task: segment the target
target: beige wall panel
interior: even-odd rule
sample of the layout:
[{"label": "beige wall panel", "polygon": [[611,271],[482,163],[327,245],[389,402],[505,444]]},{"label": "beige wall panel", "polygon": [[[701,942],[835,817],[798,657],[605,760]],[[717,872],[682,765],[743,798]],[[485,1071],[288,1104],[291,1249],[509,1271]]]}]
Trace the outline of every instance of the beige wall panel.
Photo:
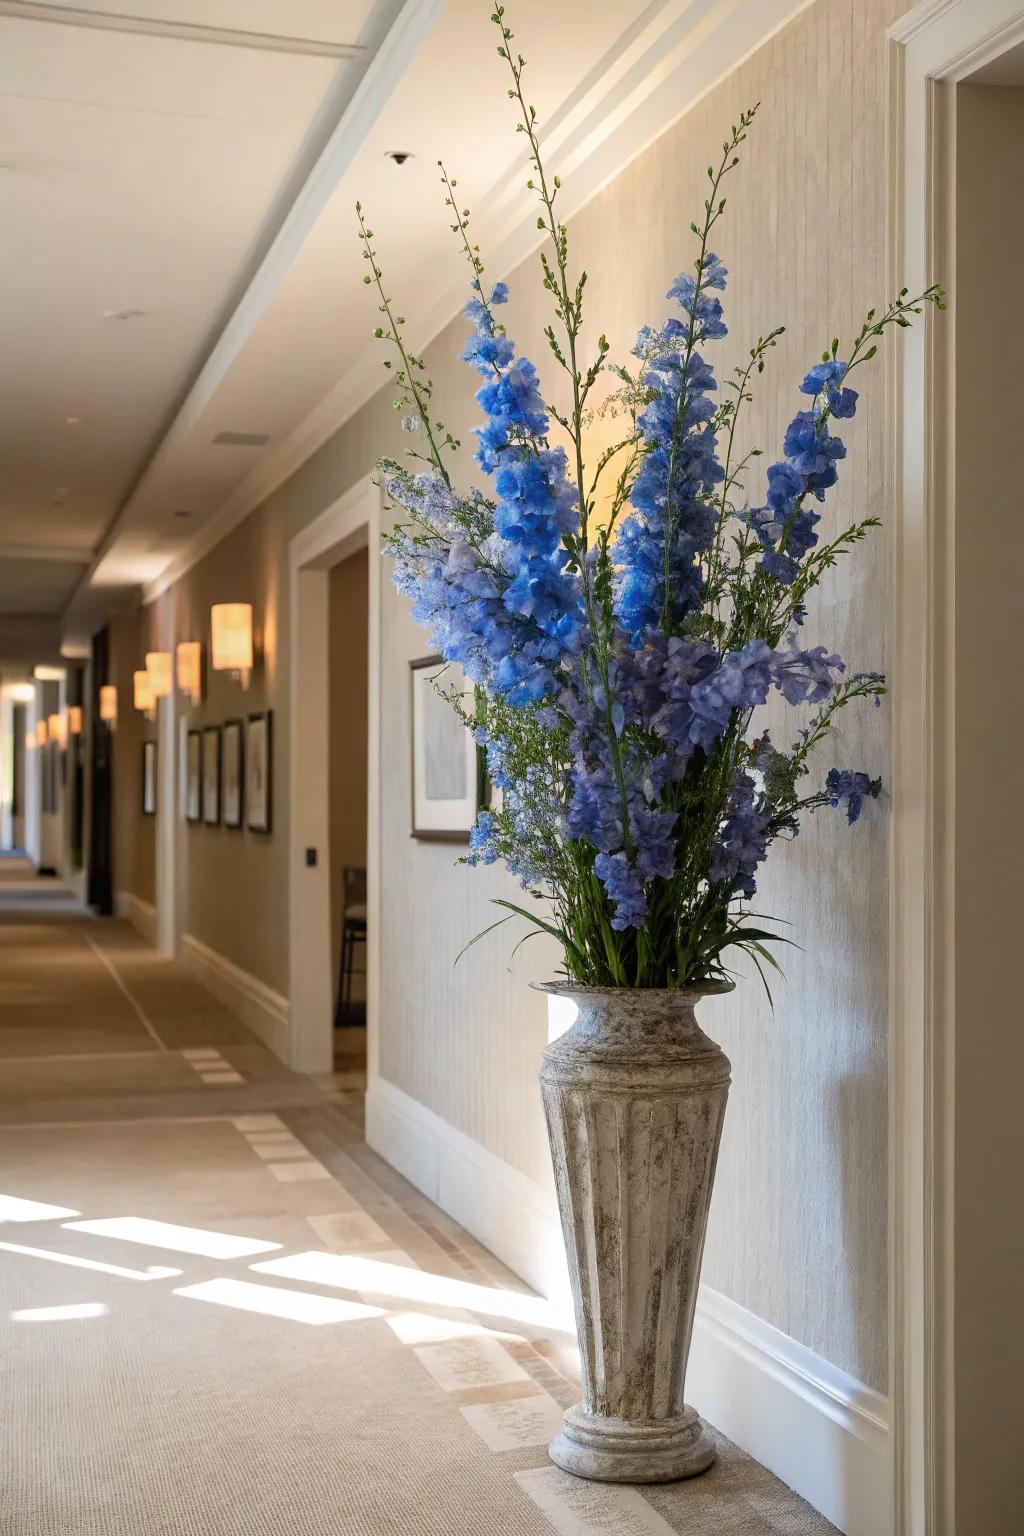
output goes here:
[{"label": "beige wall panel", "polygon": [[955,782],[955,1223],[954,1326],[957,1531],[1011,1536],[1022,1528],[1019,1450],[1024,1440],[1024,1332],[1019,1321],[1024,1282],[1024,1133],[1019,1105],[1024,1066],[1024,999],[1020,963],[1020,873],[1024,865],[1024,831],[1014,804],[1024,777],[1024,694],[1012,658],[1019,639],[1020,569],[1009,553],[1020,536],[1020,475],[1013,447],[1020,429],[1020,390],[1012,372],[1000,378],[1005,359],[1018,358],[1024,345],[1024,306],[1019,257],[1024,236],[1024,89],[962,86],[957,90],[956,419],[954,681],[956,703]]}]

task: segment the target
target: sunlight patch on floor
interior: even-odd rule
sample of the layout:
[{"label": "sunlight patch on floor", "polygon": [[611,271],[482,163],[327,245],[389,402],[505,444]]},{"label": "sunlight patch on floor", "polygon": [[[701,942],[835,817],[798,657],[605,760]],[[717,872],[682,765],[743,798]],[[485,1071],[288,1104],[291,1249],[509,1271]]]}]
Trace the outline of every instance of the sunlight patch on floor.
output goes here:
[{"label": "sunlight patch on floor", "polygon": [[363,1257],[310,1251],[253,1265],[253,1271],[363,1293],[400,1298],[408,1301],[457,1308],[480,1314],[496,1316],[550,1329],[565,1328],[567,1324],[550,1301],[517,1292],[488,1287],[418,1270],[413,1270]]},{"label": "sunlight patch on floor", "polygon": [[221,1259],[232,1259],[280,1249],[280,1243],[189,1227],[138,1217],[118,1217],[63,1223],[67,1229],[182,1253]]},{"label": "sunlight patch on floor", "polygon": [[339,1299],[220,1277],[197,1285],[176,1289],[175,1295],[245,1311],[258,1313],[316,1326],[383,1317],[382,1309]]}]

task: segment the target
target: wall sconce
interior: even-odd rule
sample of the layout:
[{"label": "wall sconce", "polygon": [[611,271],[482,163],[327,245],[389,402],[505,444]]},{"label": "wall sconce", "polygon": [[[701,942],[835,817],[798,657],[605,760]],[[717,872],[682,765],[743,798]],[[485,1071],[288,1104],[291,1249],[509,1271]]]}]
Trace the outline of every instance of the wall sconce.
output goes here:
[{"label": "wall sconce", "polygon": [[35,749],[37,742],[36,734],[33,732],[27,732],[25,738],[25,747],[27,751],[31,751]]},{"label": "wall sconce", "polygon": [[68,730],[71,735],[81,735],[83,730],[83,709],[79,706],[70,706],[67,713],[67,718]]},{"label": "wall sconce", "polygon": [[16,683],[11,686],[9,691],[11,696],[16,702],[23,703],[31,702],[35,696],[35,689],[32,683]]},{"label": "wall sconce", "polygon": [[247,687],[253,664],[253,638],[252,605],[247,603],[227,603],[214,605],[211,609],[211,663],[214,670],[238,672],[243,687]]},{"label": "wall sconce", "polygon": [[133,702],[136,709],[148,715],[154,710],[155,702],[149,670],[135,670],[133,674]]},{"label": "wall sconce", "polygon": [[149,678],[152,697],[154,701],[170,696],[172,689],[172,658],[170,652],[151,652],[146,654],[146,670]]},{"label": "wall sconce", "polygon": [[48,739],[62,747],[66,744],[65,727],[63,714],[51,714],[47,719]]},{"label": "wall sconce", "polygon": [[46,746],[48,739],[48,727],[46,719],[41,719],[37,722],[36,729],[36,744],[40,747]]},{"label": "wall sconce", "polygon": [[113,685],[104,685],[99,688],[99,719],[111,725],[116,724],[118,711],[117,687]]},{"label": "wall sconce", "polygon": [[194,706],[200,702],[202,691],[202,647],[200,642],[185,641],[178,644],[176,648],[176,672],[178,689]]}]

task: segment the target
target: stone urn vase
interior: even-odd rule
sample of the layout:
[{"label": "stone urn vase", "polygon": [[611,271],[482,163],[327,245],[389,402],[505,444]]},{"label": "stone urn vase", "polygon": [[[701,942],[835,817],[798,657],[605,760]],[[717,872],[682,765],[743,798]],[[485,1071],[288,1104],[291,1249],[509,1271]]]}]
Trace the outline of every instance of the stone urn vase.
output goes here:
[{"label": "stone urn vase", "polygon": [[697,1413],[684,1402],[684,1385],[708,1213],[730,1078],[730,1061],[697,1025],[694,1007],[702,996],[729,986],[687,990],[582,988],[542,983],[538,989],[573,1001],[578,1011],[575,1024],[548,1047],[539,1073],[553,1161],[582,1361],[583,1401],[565,1413],[562,1430],[550,1444],[551,1459],[563,1469],[586,1479],[634,1483],[671,1481],[704,1472],[715,1460],[714,1446]]}]

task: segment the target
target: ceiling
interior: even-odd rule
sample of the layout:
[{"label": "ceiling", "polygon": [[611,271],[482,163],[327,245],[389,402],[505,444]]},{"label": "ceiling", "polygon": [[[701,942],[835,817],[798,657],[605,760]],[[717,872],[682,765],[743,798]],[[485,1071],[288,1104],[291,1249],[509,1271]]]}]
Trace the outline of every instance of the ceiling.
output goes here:
[{"label": "ceiling", "polygon": [[[537,243],[535,224],[486,0],[119,0],[109,13],[99,0],[0,0],[0,310],[4,346],[0,355],[0,655],[8,632],[54,627],[70,652],[84,645],[109,608],[168,583],[246,514],[355,410],[380,382],[352,216],[357,195],[371,204],[394,289],[421,296],[416,346],[435,334],[460,307],[465,285],[439,205],[436,160],[452,161],[494,274],[508,269]],[[513,0],[511,21],[530,63],[530,89],[562,173],[565,211],[579,206],[738,61],[801,7],[800,0],[558,0]],[[213,442],[225,431],[259,439],[244,445]],[[395,149],[414,152],[401,169],[387,157]]]}]

